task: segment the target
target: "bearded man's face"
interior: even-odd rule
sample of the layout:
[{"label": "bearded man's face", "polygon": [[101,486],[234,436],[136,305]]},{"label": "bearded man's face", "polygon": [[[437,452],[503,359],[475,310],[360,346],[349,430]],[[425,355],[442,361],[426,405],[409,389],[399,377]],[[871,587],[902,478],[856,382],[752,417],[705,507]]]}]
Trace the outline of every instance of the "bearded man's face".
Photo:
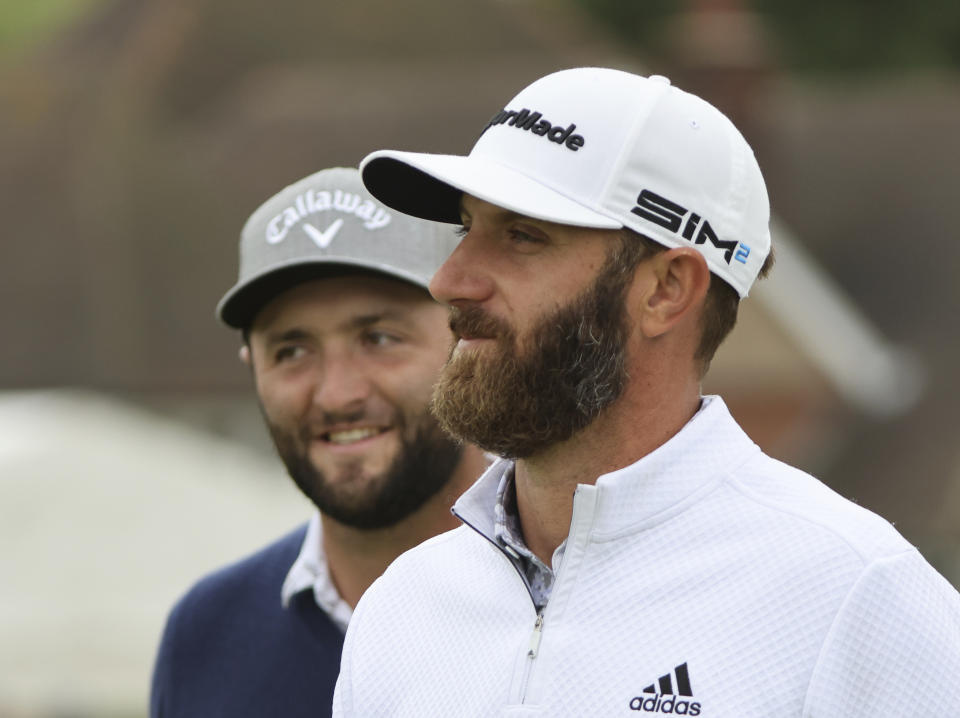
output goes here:
[{"label": "bearded man's face", "polygon": [[475,304],[451,309],[450,325],[456,336],[493,339],[492,345],[477,351],[455,349],[443,370],[433,395],[432,410],[445,430],[488,451],[512,458],[526,458],[568,439],[591,423],[602,411],[621,396],[626,384],[626,348],[630,330],[625,298],[633,271],[625,271],[625,253],[622,246],[612,250],[592,283],[569,303],[536,319],[532,327],[521,335],[507,322],[489,314]]}]

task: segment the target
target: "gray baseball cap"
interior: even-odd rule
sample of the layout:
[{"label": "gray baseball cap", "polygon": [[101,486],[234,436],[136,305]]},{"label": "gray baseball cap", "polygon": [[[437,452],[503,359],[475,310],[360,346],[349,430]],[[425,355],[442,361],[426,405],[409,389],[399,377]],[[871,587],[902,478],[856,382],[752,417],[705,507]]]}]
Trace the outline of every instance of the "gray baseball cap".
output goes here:
[{"label": "gray baseball cap", "polygon": [[452,226],[419,219],[388,209],[372,197],[363,186],[358,171],[352,168],[331,168],[313,174],[287,187],[262,204],[251,216],[242,229],[239,246],[239,279],[217,305],[217,315],[227,325],[241,329],[247,327],[261,308],[278,294],[303,281],[341,274],[346,270],[358,268],[383,273],[426,289],[432,276],[453,250],[459,239]]}]

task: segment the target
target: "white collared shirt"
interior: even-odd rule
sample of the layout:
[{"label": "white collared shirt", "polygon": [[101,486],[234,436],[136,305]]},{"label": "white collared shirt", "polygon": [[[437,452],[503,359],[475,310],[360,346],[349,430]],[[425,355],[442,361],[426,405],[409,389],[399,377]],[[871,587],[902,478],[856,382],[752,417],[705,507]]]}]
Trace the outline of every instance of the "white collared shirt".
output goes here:
[{"label": "white collared shirt", "polygon": [[320,513],[316,512],[310,520],[299,555],[291,567],[283,584],[281,594],[282,605],[286,608],[293,596],[302,591],[312,589],[315,602],[328,615],[335,625],[345,632],[352,616],[353,610],[340,595],[331,578],[323,548]]},{"label": "white collared shirt", "polygon": [[960,716],[960,596],[889,523],[837,495],[814,478],[766,456],[737,426],[721,399],[714,397],[675,436],[636,462],[576,488],[565,550],[544,612],[539,614],[523,583],[495,540],[497,491],[512,462],[498,461],[454,505],[465,526],[432,538],[399,557],[363,596],[346,636],[332,715],[345,717],[551,716],[675,714],[743,718]]}]

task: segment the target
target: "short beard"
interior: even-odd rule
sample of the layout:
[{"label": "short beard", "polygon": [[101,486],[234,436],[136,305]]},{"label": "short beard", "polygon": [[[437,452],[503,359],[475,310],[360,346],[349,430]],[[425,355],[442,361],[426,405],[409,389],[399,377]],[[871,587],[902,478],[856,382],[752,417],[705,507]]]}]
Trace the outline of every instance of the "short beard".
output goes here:
[{"label": "short beard", "polygon": [[432,410],[446,432],[496,454],[512,458],[528,458],[568,439],[594,421],[601,412],[621,396],[627,383],[626,356],[629,321],[624,299],[640,255],[621,241],[619,248],[611,252],[592,285],[571,302],[539,320],[526,338],[527,352],[521,356],[515,330],[474,306],[451,310],[451,327],[455,333],[478,337],[496,337],[496,350],[485,355],[466,352],[449,360],[433,393]]},{"label": "short beard", "polygon": [[[304,432],[299,441],[268,421],[268,426],[278,453],[289,474],[299,488],[324,515],[344,525],[363,530],[383,529],[395,525],[416,511],[448,484],[462,456],[463,446],[446,435],[430,415],[424,415],[410,439],[402,439],[400,450],[388,470],[374,482],[373,490],[358,499],[347,500],[312,463],[306,449],[310,442],[309,432]],[[345,476],[347,484],[360,476]],[[361,470],[351,469],[356,475]]]}]

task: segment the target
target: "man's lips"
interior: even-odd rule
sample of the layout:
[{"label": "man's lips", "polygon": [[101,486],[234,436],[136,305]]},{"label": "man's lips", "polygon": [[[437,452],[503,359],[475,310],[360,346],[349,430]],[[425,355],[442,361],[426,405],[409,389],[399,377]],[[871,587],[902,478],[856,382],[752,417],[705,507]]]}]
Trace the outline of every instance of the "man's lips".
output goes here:
[{"label": "man's lips", "polygon": [[451,309],[449,325],[456,338],[465,342],[489,339],[494,339],[505,332],[506,327],[498,320],[475,307],[459,308],[455,307]]},{"label": "man's lips", "polygon": [[451,328],[456,339],[460,340],[469,341],[496,338],[497,333],[491,326],[477,326],[477,323],[473,322],[461,321],[463,322],[451,322]]},{"label": "man's lips", "polygon": [[339,428],[330,430],[316,435],[320,440],[326,443],[339,446],[343,446],[355,444],[376,437],[386,432],[391,428],[388,426],[357,426],[359,427]]}]

